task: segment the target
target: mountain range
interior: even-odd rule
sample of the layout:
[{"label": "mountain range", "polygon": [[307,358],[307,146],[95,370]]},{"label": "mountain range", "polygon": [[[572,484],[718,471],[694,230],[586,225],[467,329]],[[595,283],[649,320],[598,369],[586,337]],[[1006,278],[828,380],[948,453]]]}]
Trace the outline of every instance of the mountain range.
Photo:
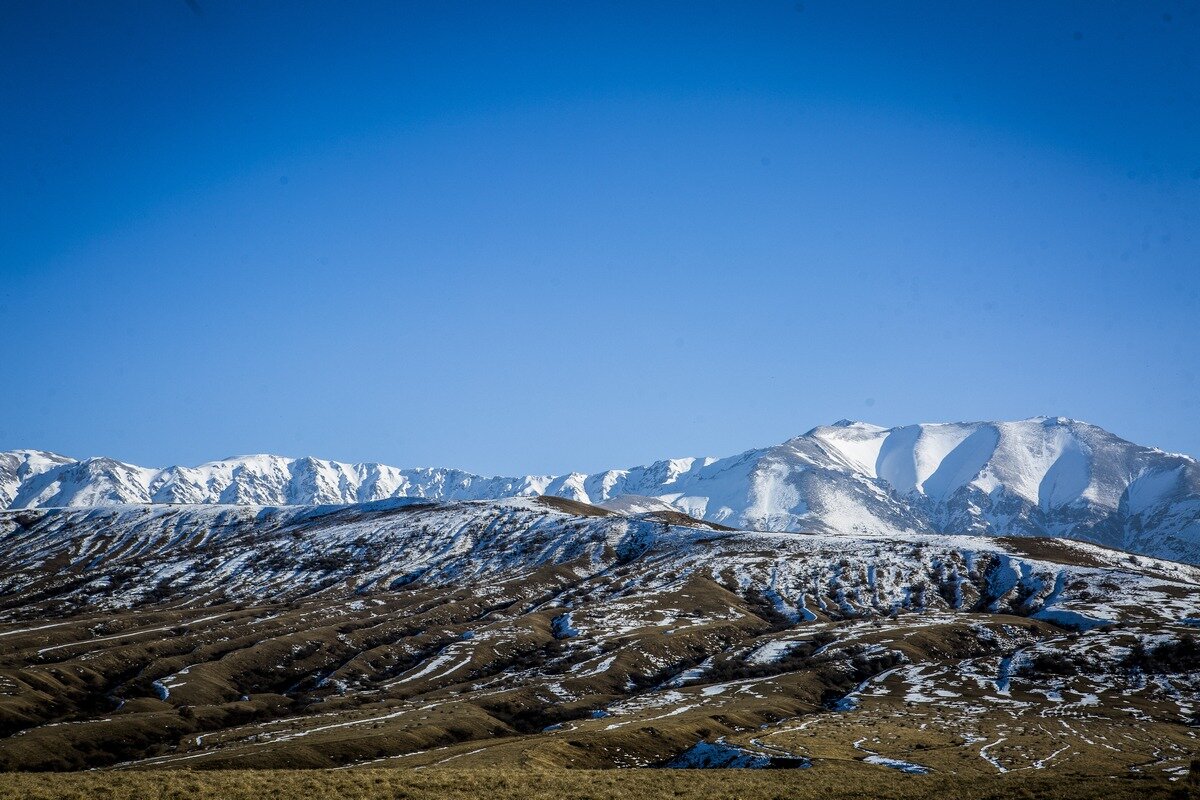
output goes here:
[{"label": "mountain range", "polygon": [[446,467],[402,469],[377,463],[351,464],[317,459],[259,455],[230,458],[193,467],[145,468],[102,457],[79,460],[39,450],[0,452],[0,508],[80,507],[151,503],[252,505],[257,506],[347,504],[402,497],[449,501],[548,495],[634,513],[669,509],[735,528],[787,532],[850,533],[939,533],[1053,536],[1080,539],[1134,552],[1193,563],[1200,563],[1200,466],[1194,458],[1131,443],[1099,427],[1060,417],[1040,417],[1012,422],[936,423],[887,428],[845,420],[815,429],[779,444],[725,457],[667,459],[634,468],[555,476],[485,477]]},{"label": "mountain range", "polygon": [[817,429],[787,442],[724,459],[684,459],[595,475],[511,479],[260,456],[163,471],[28,451],[5,455],[5,490],[13,508],[0,511],[0,771],[84,770],[341,768],[413,773],[497,767],[525,772],[559,768],[785,769],[804,774],[793,786],[852,787],[856,796],[885,796],[890,786],[913,787],[904,797],[1173,798],[1200,774],[1195,752],[1200,686],[1200,566],[1039,534],[1106,539],[1195,560],[1196,462],[1131,444],[1092,426],[1054,418],[1017,422],[884,428],[849,422]]}]

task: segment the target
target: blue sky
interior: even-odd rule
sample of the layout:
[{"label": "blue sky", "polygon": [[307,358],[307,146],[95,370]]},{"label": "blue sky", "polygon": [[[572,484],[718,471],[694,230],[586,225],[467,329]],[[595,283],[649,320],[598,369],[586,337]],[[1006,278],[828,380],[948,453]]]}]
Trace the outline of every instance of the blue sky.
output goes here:
[{"label": "blue sky", "polygon": [[31,447],[165,466],[258,451],[511,473],[591,470],[689,454],[730,454],[845,417],[886,424],[1062,415],[1089,420],[1139,442],[1200,455],[1200,7],[1195,3],[748,3],[328,3],[143,2],[0,4],[0,316],[6,327],[0,449]]}]

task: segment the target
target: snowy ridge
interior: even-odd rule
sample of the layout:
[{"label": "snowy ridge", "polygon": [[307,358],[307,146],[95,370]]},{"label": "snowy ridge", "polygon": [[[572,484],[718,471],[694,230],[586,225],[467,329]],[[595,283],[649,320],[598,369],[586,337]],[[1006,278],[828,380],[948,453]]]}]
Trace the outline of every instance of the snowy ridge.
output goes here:
[{"label": "snowy ridge", "polygon": [[[201,605],[218,599],[281,600],[323,591],[339,596],[398,589],[407,585],[454,586],[469,581],[525,580],[541,569],[566,569],[577,577],[601,575],[619,564],[637,563],[642,579],[656,585],[693,573],[771,594],[781,612],[798,620],[829,613],[852,617],[937,605],[1043,617],[1055,614],[1082,629],[1133,614],[1172,622],[1200,614],[1199,596],[1138,598],[1157,591],[1163,582],[1192,587],[1200,584],[1200,567],[1129,555],[1083,543],[1062,543],[1053,554],[1062,564],[1023,554],[1016,546],[1025,540],[913,533],[889,535],[797,535],[732,531],[719,536],[703,525],[675,525],[625,515],[579,516],[531,498],[506,500],[441,503],[400,499],[348,506],[283,507],[126,505],[103,508],[0,511],[0,595],[10,605],[53,595],[90,609],[131,607],[151,601],[167,588]],[[563,614],[553,624],[562,639],[597,621],[592,617]],[[1106,601],[1086,589],[1103,580],[1121,588]],[[618,607],[609,627],[625,624]]]},{"label": "snowy ridge", "polygon": [[831,533],[925,532],[1032,535],[1080,538],[1131,551],[1200,563],[1200,468],[1195,459],[1133,444],[1091,424],[1057,417],[1042,417],[1012,422],[942,423],[887,428],[844,420],[775,445],[724,458],[675,458],[629,469],[558,476],[483,477],[450,468],[401,469],[380,464],[356,464],[265,455],[232,458],[192,467],[148,469],[104,458],[77,460],[32,449],[0,453],[0,506],[15,508],[92,506],[131,503],[290,505],[360,503],[402,496],[447,501],[550,495],[624,510],[673,508],[695,517],[740,528]]}]

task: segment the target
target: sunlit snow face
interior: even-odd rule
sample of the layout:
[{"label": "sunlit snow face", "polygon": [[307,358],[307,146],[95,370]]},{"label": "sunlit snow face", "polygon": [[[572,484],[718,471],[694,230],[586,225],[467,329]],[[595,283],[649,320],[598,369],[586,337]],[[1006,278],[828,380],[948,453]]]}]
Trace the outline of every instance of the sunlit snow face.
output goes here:
[{"label": "sunlit snow face", "polygon": [[400,469],[378,464],[355,464],[261,455],[234,458],[190,468],[147,469],[105,459],[73,460],[29,450],[0,454],[0,497],[13,507],[106,505],[116,503],[211,503],[253,505],[338,504],[406,497],[445,501],[552,495],[636,515],[669,509],[733,527],[783,531],[848,533],[927,532],[1072,536],[1126,549],[1184,560],[1200,560],[1200,469],[1193,460],[1130,444],[1094,426],[1059,418],[1038,418],[1016,422],[916,425],[890,429],[850,421],[819,428],[782,444],[720,459],[674,459],[632,469],[560,476],[483,477],[448,469]]}]

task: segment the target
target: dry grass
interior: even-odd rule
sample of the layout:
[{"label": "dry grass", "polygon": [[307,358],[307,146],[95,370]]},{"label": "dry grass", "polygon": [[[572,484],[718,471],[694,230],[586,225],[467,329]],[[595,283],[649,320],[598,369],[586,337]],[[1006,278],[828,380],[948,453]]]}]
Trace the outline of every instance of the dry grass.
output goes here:
[{"label": "dry grass", "polygon": [[105,772],[80,774],[16,773],[0,775],[0,800],[51,800],[79,798],[217,800],[317,798],[439,800],[531,800],[571,798],[575,800],[655,800],[659,798],[722,798],[748,800],[875,798],[882,800],[914,800],[931,797],[971,800],[1022,798],[1055,798],[1059,800],[1189,798],[1188,786],[1149,779],[1107,779],[1008,775],[987,779],[961,779],[950,776],[899,776],[887,770],[865,773],[851,766],[832,765],[807,770],[735,771],[614,770],[598,771],[484,769],[423,771],[372,769],[349,771],[181,771]]},{"label": "dry grass", "polygon": [[612,516],[614,512],[597,506],[565,498],[550,496],[538,496],[534,501],[541,505],[565,513],[583,517],[601,517]]},{"label": "dry grass", "polygon": [[1107,565],[1092,555],[1058,539],[1041,537],[1002,536],[995,539],[1017,553],[1033,558],[1068,565],[1099,568]]}]

